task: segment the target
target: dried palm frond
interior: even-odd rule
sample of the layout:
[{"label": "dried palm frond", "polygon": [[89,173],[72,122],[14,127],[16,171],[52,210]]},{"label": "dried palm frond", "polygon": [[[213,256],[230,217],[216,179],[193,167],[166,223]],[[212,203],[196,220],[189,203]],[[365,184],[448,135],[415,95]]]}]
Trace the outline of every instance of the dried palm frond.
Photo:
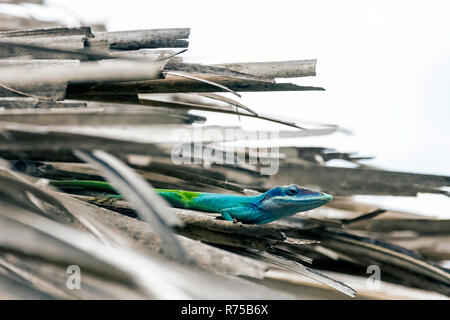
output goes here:
[{"label": "dried palm frond", "polygon": [[[335,124],[324,124],[264,113],[258,108],[220,94],[225,91],[239,97],[241,92],[286,91],[320,91],[324,88],[276,82],[274,79],[315,76],[316,60],[231,63],[210,65],[184,62],[180,55],[188,46],[189,28],[99,32],[89,27],[0,31],[0,140],[0,216],[0,298],[37,299],[251,299],[336,298],[404,299],[450,296],[450,274],[443,261],[450,259],[449,240],[449,221],[357,202],[351,196],[358,195],[414,196],[420,193],[449,194],[450,177],[387,171],[363,164],[368,157],[313,145],[302,145],[301,138],[349,131]],[[295,183],[333,194],[334,200],[329,205],[264,225],[251,225],[222,220],[218,214],[170,208],[151,186],[219,193],[256,194],[272,187]],[[290,127],[272,136],[269,130],[252,131],[231,125],[209,126],[205,117],[191,114],[192,110],[254,118]],[[73,188],[55,189],[48,184],[52,179],[108,180],[124,199],[112,198],[100,190]],[[69,266],[77,266],[83,274],[82,290],[70,290],[66,284]],[[372,289],[365,285],[369,266],[379,266],[384,283],[381,288]],[[261,175],[261,169],[271,161],[277,161],[280,170],[274,175]],[[180,163],[174,163],[174,152],[190,150]],[[351,168],[331,166],[332,160],[345,161]],[[215,133],[197,138],[197,129]],[[274,153],[262,153],[265,147],[274,147]],[[298,139],[288,144],[279,142],[294,137]],[[264,137],[256,142],[249,138],[259,135]],[[220,161],[227,155],[231,163]],[[236,136],[225,135],[232,130]]]}]

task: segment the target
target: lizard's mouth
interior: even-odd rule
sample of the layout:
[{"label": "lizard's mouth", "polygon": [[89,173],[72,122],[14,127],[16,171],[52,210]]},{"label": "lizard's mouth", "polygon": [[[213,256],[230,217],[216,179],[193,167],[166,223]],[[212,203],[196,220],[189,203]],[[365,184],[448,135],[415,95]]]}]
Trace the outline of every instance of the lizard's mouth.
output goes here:
[{"label": "lizard's mouth", "polygon": [[293,206],[304,206],[310,208],[316,208],[326,204],[330,202],[333,198],[332,196],[324,193],[316,192],[318,193],[305,196],[295,197],[277,197],[271,198],[276,202],[282,203],[286,205],[287,204]]},{"label": "lizard's mouth", "polygon": [[324,193],[320,193],[319,197],[318,195],[317,197],[317,201],[325,202],[323,203],[325,204],[331,201],[333,198],[332,196]]}]

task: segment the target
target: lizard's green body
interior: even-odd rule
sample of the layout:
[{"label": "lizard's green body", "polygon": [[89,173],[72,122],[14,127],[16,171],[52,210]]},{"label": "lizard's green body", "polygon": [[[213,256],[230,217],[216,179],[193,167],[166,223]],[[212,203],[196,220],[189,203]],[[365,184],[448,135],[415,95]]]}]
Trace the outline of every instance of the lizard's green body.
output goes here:
[{"label": "lizard's green body", "polygon": [[[211,212],[221,213],[224,220],[237,220],[244,223],[259,224],[264,224],[300,212],[312,209],[323,205],[331,201],[332,196],[320,192],[316,192],[296,185],[291,185],[273,188],[264,193],[254,196],[246,196],[196,192],[166,189],[155,189],[155,191],[170,203],[174,207]],[[73,180],[53,180],[51,184],[62,189],[79,188],[84,188],[97,190],[113,194],[117,193],[109,183],[101,181]]]}]

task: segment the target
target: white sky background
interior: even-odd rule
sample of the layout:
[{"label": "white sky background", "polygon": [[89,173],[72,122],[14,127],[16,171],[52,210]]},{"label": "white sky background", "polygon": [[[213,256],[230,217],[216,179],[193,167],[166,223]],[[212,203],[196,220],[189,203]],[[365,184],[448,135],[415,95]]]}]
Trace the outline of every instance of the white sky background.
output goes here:
[{"label": "white sky background", "polygon": [[[43,10],[31,5],[25,5],[22,14],[31,10],[36,17],[52,19],[61,18],[76,26],[78,20],[73,16],[82,17],[85,24],[101,22],[106,24],[109,31],[151,28],[191,27],[189,51],[182,55],[187,61],[206,62],[268,61],[317,58],[317,76],[288,80],[299,84],[325,87],[326,92],[302,92],[242,93],[242,102],[258,111],[325,123],[334,123],[354,131],[352,136],[337,134],[329,136],[296,140],[299,145],[306,145],[334,147],[341,151],[356,151],[361,155],[371,155],[377,158],[366,163],[393,170],[450,175],[450,1],[344,1],[323,0],[307,1],[182,1],[178,0],[164,1],[51,0],[46,2],[56,8]],[[241,118],[240,124],[235,116],[218,116],[207,113],[212,122],[224,124],[223,118],[229,119],[227,124],[266,128],[270,126],[265,122]],[[0,12],[11,12],[11,6],[2,5]]]}]

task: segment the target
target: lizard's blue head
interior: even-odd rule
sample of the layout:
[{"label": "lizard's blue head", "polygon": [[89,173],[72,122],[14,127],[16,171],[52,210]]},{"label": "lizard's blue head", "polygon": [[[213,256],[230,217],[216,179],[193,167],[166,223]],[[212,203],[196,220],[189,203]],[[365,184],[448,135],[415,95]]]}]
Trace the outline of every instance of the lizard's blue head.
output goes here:
[{"label": "lizard's blue head", "polygon": [[264,212],[267,212],[267,219],[264,219],[268,222],[278,219],[282,217],[289,216],[299,212],[310,210],[321,206],[331,201],[333,196],[323,193],[310,190],[309,189],[292,184],[292,185],[277,187],[269,190],[261,195],[261,199],[259,205]]}]

